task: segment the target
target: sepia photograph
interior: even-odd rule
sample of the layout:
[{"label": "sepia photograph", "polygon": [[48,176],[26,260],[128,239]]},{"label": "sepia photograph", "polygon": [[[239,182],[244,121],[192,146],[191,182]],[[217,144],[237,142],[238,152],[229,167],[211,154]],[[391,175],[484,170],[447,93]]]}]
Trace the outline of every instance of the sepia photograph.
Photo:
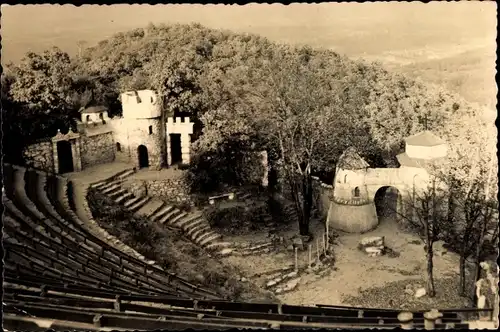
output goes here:
[{"label": "sepia photograph", "polygon": [[497,7],[496,1],[375,1],[363,2],[208,4],[14,4],[1,6],[1,101],[3,293],[2,308],[4,331],[107,331],[269,329],[499,329],[499,232],[496,63]]}]

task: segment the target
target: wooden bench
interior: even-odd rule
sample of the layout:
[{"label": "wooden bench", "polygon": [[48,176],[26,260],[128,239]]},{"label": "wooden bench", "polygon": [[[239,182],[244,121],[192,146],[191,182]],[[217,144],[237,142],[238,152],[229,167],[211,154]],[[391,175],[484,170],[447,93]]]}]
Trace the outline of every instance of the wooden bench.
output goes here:
[{"label": "wooden bench", "polygon": [[235,197],[235,193],[227,193],[229,194],[224,194],[216,196],[213,196],[209,197],[209,201],[210,205],[214,205],[216,201],[217,200],[221,199],[226,198],[230,200],[233,200]]}]

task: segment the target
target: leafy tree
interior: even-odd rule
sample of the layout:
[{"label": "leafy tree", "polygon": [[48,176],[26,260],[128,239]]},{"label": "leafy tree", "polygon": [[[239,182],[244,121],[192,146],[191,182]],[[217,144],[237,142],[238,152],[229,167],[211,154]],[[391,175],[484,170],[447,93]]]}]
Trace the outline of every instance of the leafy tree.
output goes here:
[{"label": "leafy tree", "polygon": [[175,112],[196,113],[200,106],[201,97],[200,99],[201,90],[197,81],[200,66],[198,62],[200,57],[190,51],[179,52],[176,56],[171,55],[167,56],[161,55],[153,59],[146,69],[150,71],[150,79],[152,86],[162,98],[164,110],[169,114],[174,114]]},{"label": "leafy tree", "polygon": [[72,65],[71,60],[67,53],[63,52],[57,48],[53,48],[40,55],[32,52],[27,53],[19,65],[12,66],[12,72],[16,79],[10,87],[10,94],[15,102],[24,104],[31,110],[36,113],[57,114],[67,114],[73,110],[70,88],[72,85],[72,76],[71,78]]}]

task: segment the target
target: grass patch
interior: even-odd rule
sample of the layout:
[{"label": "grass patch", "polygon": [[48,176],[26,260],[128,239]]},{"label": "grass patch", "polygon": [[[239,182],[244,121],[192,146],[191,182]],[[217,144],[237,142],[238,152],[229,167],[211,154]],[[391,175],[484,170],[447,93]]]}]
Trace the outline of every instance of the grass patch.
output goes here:
[{"label": "grass patch", "polygon": [[205,251],[185,238],[180,230],[168,228],[144,218],[134,216],[120,205],[116,204],[113,200],[94,189],[90,189],[87,195],[87,199],[93,216],[100,226],[129,246],[133,248],[150,260],[154,260],[165,269],[180,276],[193,283],[200,284],[217,292],[223,297],[237,301],[247,301],[251,299],[261,302],[278,302],[273,293],[269,292],[250,282],[241,282],[239,278],[242,274],[234,267],[223,264],[213,257],[209,257]]},{"label": "grass patch", "polygon": [[345,296],[343,300],[350,305],[371,308],[383,308],[413,310],[429,310],[434,308],[441,309],[450,309],[467,307],[471,307],[471,303],[468,299],[458,295],[458,278],[441,278],[435,280],[436,297],[432,298],[425,296],[418,299],[411,295],[405,293],[405,288],[408,284],[424,286],[425,280],[403,280],[391,282],[383,286],[370,288],[362,291],[356,296]]}]

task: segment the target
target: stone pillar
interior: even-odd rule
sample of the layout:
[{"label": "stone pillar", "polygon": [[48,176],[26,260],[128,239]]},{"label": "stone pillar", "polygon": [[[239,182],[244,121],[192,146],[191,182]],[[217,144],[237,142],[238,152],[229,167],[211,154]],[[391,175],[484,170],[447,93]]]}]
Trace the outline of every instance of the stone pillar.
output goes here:
[{"label": "stone pillar", "polygon": [[439,319],[439,322],[443,316],[442,312],[441,314],[437,309],[433,309],[429,311],[424,313],[424,328],[427,330],[431,330],[435,329],[435,326]]},{"label": "stone pillar", "polygon": [[401,328],[406,330],[413,329],[413,313],[409,312],[401,312],[397,317],[401,324]]},{"label": "stone pillar", "polygon": [[59,163],[57,147],[57,142],[55,141],[52,142],[53,151],[54,169],[54,173],[57,174],[59,173]]},{"label": "stone pillar", "polygon": [[170,134],[167,132],[165,136],[166,142],[166,158],[167,166],[169,166],[172,164],[171,155],[171,143]]},{"label": "stone pillar", "polygon": [[79,172],[82,168],[81,163],[80,142],[80,138],[73,140],[70,141],[71,143],[73,162],[73,167],[75,172]]},{"label": "stone pillar", "polygon": [[189,134],[181,134],[181,143],[182,163],[185,164],[189,164],[190,162],[190,144],[191,146],[190,138]]}]

